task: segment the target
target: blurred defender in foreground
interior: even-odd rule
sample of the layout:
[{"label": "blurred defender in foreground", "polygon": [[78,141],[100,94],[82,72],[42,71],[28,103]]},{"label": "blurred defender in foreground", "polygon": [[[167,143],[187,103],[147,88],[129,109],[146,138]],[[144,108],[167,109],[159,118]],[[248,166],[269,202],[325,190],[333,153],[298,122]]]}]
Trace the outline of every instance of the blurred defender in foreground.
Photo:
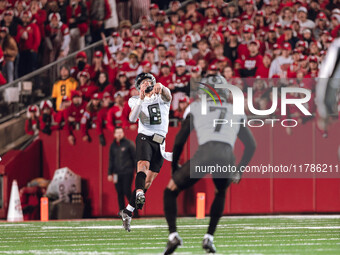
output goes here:
[{"label": "blurred defender in foreground", "polygon": [[[227,103],[228,93],[226,89],[217,88],[217,85],[226,84],[227,82],[222,76],[212,75],[202,79],[197,91],[216,90],[216,98],[207,102],[207,114],[201,113],[201,107],[204,102],[194,95],[196,99],[187,109],[187,114],[184,115],[184,119],[181,130],[177,134],[173,151],[172,172],[173,170],[172,178],[164,191],[164,209],[167,222],[169,226],[169,239],[164,254],[172,254],[178,246],[182,245],[182,240],[177,232],[176,225],[176,219],[177,209],[176,200],[179,193],[183,190],[192,186],[199,180],[204,177],[205,173],[199,173],[195,172],[196,166],[205,167],[217,165],[223,166],[234,165],[235,161],[233,149],[237,137],[241,140],[244,145],[244,152],[241,160],[236,169],[247,165],[250,161],[256,149],[256,144],[253,135],[247,126],[239,125],[233,125],[232,127],[228,125],[213,125],[215,119],[228,119],[239,123],[246,120],[246,116],[242,115],[233,115],[232,105]],[[215,198],[210,210],[210,221],[207,233],[203,238],[203,242],[202,247],[208,252],[217,252],[213,242],[213,236],[220,218],[224,210],[226,190],[232,182],[236,183],[240,182],[241,174],[239,171],[234,173],[226,173],[212,174],[214,184],[216,191]],[[178,167],[178,160],[188,137],[190,133],[194,128],[196,130],[199,146],[197,151],[194,156],[181,167]],[[220,104],[215,103],[219,100]]]}]

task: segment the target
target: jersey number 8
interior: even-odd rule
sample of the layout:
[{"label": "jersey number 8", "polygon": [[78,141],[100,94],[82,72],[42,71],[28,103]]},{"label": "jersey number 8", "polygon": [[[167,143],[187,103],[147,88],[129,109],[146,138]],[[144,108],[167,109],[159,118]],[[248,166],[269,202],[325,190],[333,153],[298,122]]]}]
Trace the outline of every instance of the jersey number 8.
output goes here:
[{"label": "jersey number 8", "polygon": [[156,125],[161,124],[161,114],[159,106],[159,104],[152,104],[154,105],[149,105],[148,108],[150,119],[150,125]]}]

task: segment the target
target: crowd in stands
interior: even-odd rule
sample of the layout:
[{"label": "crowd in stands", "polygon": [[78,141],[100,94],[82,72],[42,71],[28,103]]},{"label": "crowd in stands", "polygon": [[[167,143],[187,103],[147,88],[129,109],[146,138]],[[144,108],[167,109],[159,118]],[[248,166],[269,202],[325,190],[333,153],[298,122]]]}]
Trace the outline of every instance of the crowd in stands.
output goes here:
[{"label": "crowd in stands", "polygon": [[[32,134],[38,130],[49,133],[54,129],[64,128],[69,131],[69,143],[74,144],[73,130],[78,128],[82,131],[84,141],[91,141],[87,130],[95,127],[104,146],[103,128],[113,129],[117,124],[126,128],[135,129],[136,125],[128,122],[129,108],[127,104],[128,98],[139,93],[134,87],[134,79],[141,72],[153,73],[156,79],[171,90],[173,96],[171,117],[180,119],[189,102],[190,87],[203,77],[212,74],[221,74],[232,84],[239,87],[246,93],[247,86],[253,88],[253,104],[256,109],[269,109],[271,105],[271,87],[294,86],[309,89],[314,97],[319,68],[329,46],[340,33],[340,1],[334,0],[257,0],[242,0],[225,2],[220,0],[210,1],[191,1],[184,6],[178,1],[170,1],[170,12],[166,13],[155,3],[150,4],[149,13],[139,18],[140,26],[133,29],[129,20],[120,21],[118,30],[111,33],[108,41],[102,32],[96,36],[103,40],[103,51],[97,51],[93,54],[91,64],[85,52],[78,53],[75,60],[76,65],[69,70],[65,65],[60,70],[60,80],[53,85],[52,102],[48,101],[41,103],[40,108],[31,105],[28,110],[29,117],[25,130]],[[288,110],[288,116],[301,122],[306,121],[298,109],[291,106]],[[316,112],[314,100],[310,100],[306,107],[312,114]],[[63,14],[51,14],[51,19],[63,20]],[[303,95],[291,94],[290,97],[297,98]]]}]

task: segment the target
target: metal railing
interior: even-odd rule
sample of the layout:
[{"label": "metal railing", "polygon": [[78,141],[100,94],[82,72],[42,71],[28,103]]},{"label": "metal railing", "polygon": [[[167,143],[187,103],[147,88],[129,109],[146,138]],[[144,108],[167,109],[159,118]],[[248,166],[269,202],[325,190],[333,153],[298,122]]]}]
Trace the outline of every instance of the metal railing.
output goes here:
[{"label": "metal railing", "polygon": [[[75,58],[78,52],[85,51],[88,57],[88,63],[91,63],[93,54],[96,49],[102,46],[102,41],[99,41],[88,46],[61,59],[47,65],[31,73],[21,77],[12,82],[0,87],[0,124],[24,113],[29,105],[40,103],[43,100],[50,98],[54,82],[58,80],[59,68],[64,65],[71,67],[75,65]],[[141,24],[137,23],[132,26],[132,29],[140,28]],[[182,6],[186,6],[189,0],[182,2]],[[168,13],[170,9],[165,12]]]},{"label": "metal railing", "polygon": [[75,65],[75,57],[79,51],[85,51],[88,56],[88,60],[91,60],[93,53],[98,47],[102,45],[102,41],[99,41],[54,62],[47,65],[31,73],[21,77],[12,82],[0,87],[0,124],[14,117],[19,116],[24,112],[29,105],[36,104],[45,99],[50,98],[54,82],[58,80],[58,76],[60,67],[65,65],[71,67]]}]

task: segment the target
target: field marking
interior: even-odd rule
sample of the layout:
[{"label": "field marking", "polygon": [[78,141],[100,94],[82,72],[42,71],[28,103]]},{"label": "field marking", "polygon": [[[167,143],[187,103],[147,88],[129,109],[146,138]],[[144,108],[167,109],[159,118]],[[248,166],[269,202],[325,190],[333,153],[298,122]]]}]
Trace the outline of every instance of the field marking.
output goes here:
[{"label": "field marking", "polygon": [[288,226],[286,227],[244,227],[245,230],[274,230],[291,229],[340,229],[340,226],[320,226],[316,227],[310,226],[305,226],[297,227],[291,226],[293,227]]}]

